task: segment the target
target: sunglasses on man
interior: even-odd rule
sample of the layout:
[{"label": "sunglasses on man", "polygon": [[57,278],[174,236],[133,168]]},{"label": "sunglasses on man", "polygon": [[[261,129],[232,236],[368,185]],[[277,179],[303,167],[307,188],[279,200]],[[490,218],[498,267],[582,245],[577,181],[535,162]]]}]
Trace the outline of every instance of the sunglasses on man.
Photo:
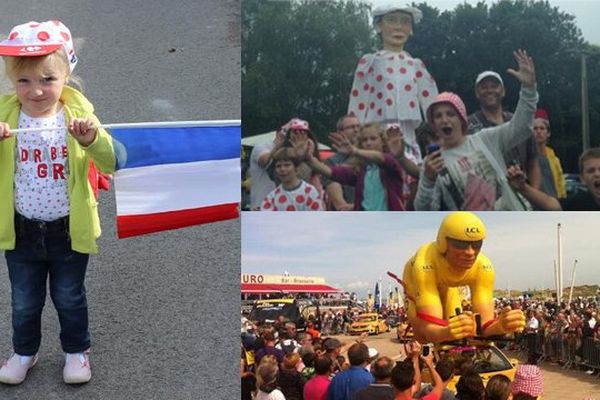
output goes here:
[{"label": "sunglasses on man", "polygon": [[456,239],[448,238],[447,239],[449,244],[456,249],[465,250],[470,246],[473,250],[477,250],[481,249],[483,242],[482,240],[476,241],[465,241]]}]

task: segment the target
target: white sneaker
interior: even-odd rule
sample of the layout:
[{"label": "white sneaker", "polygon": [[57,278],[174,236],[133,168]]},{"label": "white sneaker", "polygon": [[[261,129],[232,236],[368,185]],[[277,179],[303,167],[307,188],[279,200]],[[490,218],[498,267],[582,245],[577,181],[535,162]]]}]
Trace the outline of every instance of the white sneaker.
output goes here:
[{"label": "white sneaker", "polygon": [[594,374],[595,370],[593,369],[591,369],[584,372],[589,375],[590,375]]},{"label": "white sneaker", "polygon": [[27,373],[37,362],[38,358],[36,354],[32,356],[22,356],[14,353],[4,364],[0,369],[0,382],[3,383],[13,385],[17,385],[21,383],[25,380]]},{"label": "white sneaker", "polygon": [[89,352],[76,353],[65,353],[65,365],[63,371],[63,378],[65,383],[70,384],[80,384],[89,382],[91,378],[91,372],[89,360]]}]

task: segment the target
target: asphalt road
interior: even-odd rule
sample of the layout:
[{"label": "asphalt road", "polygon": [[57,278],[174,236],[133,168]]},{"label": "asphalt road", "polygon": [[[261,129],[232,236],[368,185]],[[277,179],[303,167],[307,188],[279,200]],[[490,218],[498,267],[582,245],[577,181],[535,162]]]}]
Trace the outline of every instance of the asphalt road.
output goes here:
[{"label": "asphalt road", "polygon": [[[239,398],[238,352],[239,339],[235,334],[239,327],[240,226],[238,220],[121,240],[116,239],[114,192],[102,193],[100,210],[103,230],[99,254],[93,257],[88,268],[87,284],[92,342],[91,361],[93,376],[89,384],[73,388],[62,383],[63,356],[58,339],[58,321],[49,297],[43,318],[43,338],[39,362],[22,385],[15,387],[0,386],[0,399],[222,399]],[[12,26],[32,20],[60,19],[71,29],[80,61],[74,72],[83,79],[86,94],[96,107],[98,117],[105,123],[184,120],[240,119],[240,0],[181,0],[170,2],[151,0],[76,0],[21,0],[4,4],[0,21],[0,35],[6,36]],[[4,257],[0,257],[0,358],[11,354],[10,291]],[[3,91],[9,87],[4,81],[0,86]]]}]

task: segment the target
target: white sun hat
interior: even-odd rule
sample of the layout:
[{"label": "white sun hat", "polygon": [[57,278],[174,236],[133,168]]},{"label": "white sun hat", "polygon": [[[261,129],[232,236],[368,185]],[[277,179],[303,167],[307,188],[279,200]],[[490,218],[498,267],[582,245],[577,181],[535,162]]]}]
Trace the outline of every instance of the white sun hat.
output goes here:
[{"label": "white sun hat", "polygon": [[407,5],[403,6],[398,4],[397,2],[393,2],[376,7],[373,11],[373,18],[377,18],[389,13],[397,11],[401,11],[406,13],[411,14],[414,24],[418,24],[422,18],[422,13],[420,9]]}]

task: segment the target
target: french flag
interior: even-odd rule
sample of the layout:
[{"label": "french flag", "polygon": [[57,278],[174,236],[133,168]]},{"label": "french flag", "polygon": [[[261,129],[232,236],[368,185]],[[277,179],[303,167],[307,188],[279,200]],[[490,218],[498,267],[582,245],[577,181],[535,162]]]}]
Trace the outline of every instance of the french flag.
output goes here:
[{"label": "french flag", "polygon": [[237,218],[239,214],[240,192],[240,153],[241,133],[240,120],[230,121],[205,121],[120,124],[105,125],[117,141],[124,146],[115,145],[115,151],[126,161],[120,163],[114,177],[116,200],[118,237],[123,238],[206,223]]}]

